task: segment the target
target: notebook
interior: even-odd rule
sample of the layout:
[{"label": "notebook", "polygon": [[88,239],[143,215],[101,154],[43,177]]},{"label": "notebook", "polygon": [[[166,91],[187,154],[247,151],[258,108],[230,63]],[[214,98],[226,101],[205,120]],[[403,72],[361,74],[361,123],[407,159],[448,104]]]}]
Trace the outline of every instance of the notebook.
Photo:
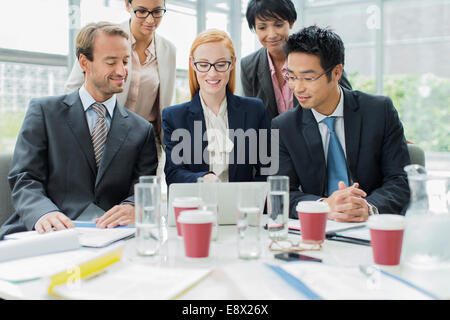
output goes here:
[{"label": "notebook", "polygon": [[381,300],[417,300],[440,299],[432,293],[410,282],[405,279],[390,273],[376,266],[371,265],[355,267],[328,265],[315,262],[290,262],[279,266],[267,264],[267,266],[280,276],[287,284],[302,293],[307,299],[322,300],[322,299],[333,300],[349,299],[356,300],[372,300],[376,299]]},{"label": "notebook", "polygon": [[213,270],[209,268],[165,268],[149,265],[125,263],[118,263],[106,269],[104,273],[96,277],[83,279],[78,285],[67,286],[66,284],[55,286],[52,290],[52,295],[61,298],[67,299],[86,300],[94,299],[115,300],[120,299],[129,300],[156,300],[177,299],[208,276]]},{"label": "notebook", "polygon": [[79,249],[80,245],[77,232],[72,229],[43,234],[39,234],[35,231],[21,232],[4,236],[4,241],[0,241],[0,262],[24,258],[60,252]]},{"label": "notebook", "polygon": [[101,229],[95,227],[95,223],[75,221],[75,228],[61,231],[56,231],[45,234],[40,234],[36,231],[28,231],[15,233],[5,236],[5,240],[19,240],[23,241],[26,239],[34,240],[35,241],[62,234],[66,231],[73,230],[76,241],[78,246],[98,248],[104,247],[122,239],[127,239],[133,237],[136,231],[135,227],[121,227]]}]

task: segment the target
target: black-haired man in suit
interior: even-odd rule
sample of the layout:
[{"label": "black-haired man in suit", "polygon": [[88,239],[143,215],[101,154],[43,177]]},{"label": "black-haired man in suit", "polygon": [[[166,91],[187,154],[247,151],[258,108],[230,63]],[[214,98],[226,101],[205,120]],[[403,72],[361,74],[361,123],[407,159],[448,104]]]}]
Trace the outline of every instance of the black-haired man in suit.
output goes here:
[{"label": "black-haired man in suit", "polygon": [[403,169],[410,161],[402,126],[392,102],[388,97],[371,95],[358,91],[348,90],[342,87],[338,83],[343,71],[344,59],[344,45],[339,36],[330,30],[312,26],[304,29],[290,36],[284,48],[288,57],[288,65],[286,79],[301,107],[293,109],[272,120],[272,129],[279,129],[279,175],[288,175],[290,179],[290,217],[297,218],[295,207],[299,201],[327,201],[331,210],[329,218],[338,221],[366,221],[370,214],[385,213],[402,214],[409,199],[409,190],[407,177]]}]

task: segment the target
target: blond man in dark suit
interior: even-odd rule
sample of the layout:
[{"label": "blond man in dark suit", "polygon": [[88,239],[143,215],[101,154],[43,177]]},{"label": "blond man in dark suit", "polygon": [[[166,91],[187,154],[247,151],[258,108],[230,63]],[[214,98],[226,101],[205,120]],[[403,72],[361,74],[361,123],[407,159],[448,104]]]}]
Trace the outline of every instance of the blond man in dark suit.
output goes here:
[{"label": "blond man in dark suit", "polygon": [[39,232],[49,232],[74,227],[73,223],[87,207],[93,204],[106,212],[95,220],[99,228],[134,224],[134,203],[133,186],[141,175],[156,174],[157,156],[153,129],[150,123],[117,103],[116,93],[121,92],[128,73],[127,64],[129,58],[128,35],[119,26],[108,23],[98,23],[85,26],[77,35],[77,54],[79,63],[85,74],[84,86],[69,94],[60,96],[35,99],[31,101],[17,141],[8,178],[12,191],[12,200],[15,211],[0,229],[0,238],[9,233],[35,229]]}]

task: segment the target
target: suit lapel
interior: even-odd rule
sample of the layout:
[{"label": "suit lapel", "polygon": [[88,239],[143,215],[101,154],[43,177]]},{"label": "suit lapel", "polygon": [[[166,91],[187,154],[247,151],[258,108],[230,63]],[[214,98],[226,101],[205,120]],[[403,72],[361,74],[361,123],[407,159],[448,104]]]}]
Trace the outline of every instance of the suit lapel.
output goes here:
[{"label": "suit lapel", "polygon": [[317,122],[311,110],[304,109],[300,107],[297,110],[300,116],[299,120],[302,125],[297,127],[301,128],[302,134],[304,138],[308,153],[311,160],[310,167],[304,169],[311,173],[308,175],[315,178],[309,182],[315,184],[315,191],[321,194],[325,193],[327,182],[325,157],[324,155],[323,146],[321,137]]},{"label": "suit lapel", "polygon": [[114,114],[111,123],[110,129],[108,133],[105,147],[103,157],[100,164],[96,180],[96,186],[98,185],[109,166],[112,160],[116,154],[120,149],[125,140],[128,135],[130,129],[129,125],[127,121],[128,115],[124,108],[117,103],[116,104]]},{"label": "suit lapel", "polygon": [[273,118],[278,115],[278,111],[276,103],[271,103],[276,101],[270,70],[269,64],[267,56],[267,49],[262,48],[259,55],[258,59],[259,61],[257,73],[258,73],[258,79],[260,80],[261,88],[267,99],[268,103],[266,107]]},{"label": "suit lapel", "polygon": [[66,119],[65,119],[81,149],[84,154],[87,161],[91,169],[93,174],[95,175],[97,171],[95,160],[94,152],[92,144],[90,131],[87,123],[85,113],[81,101],[79,97],[78,90],[75,90],[72,94],[67,95],[63,102],[68,106],[66,115]]},{"label": "suit lapel", "polygon": [[[227,106],[228,124],[229,130],[234,130],[241,129],[245,131],[246,129],[245,122],[246,124],[246,112],[239,108],[238,104],[234,95],[227,91]],[[234,156],[234,159],[230,159],[229,172],[229,181],[236,181],[237,169],[237,160],[238,158],[236,146],[236,138],[234,138],[234,152],[229,154]],[[244,151],[249,153],[249,150]]]},{"label": "suit lapel", "polygon": [[[201,171],[209,171],[209,163],[205,163],[203,160],[203,152],[207,153],[206,149],[208,144],[205,133],[206,131],[206,124],[200,100],[199,91],[197,93],[191,101],[191,102],[188,106],[188,120],[187,118],[188,129],[191,134],[191,143],[192,147],[191,150],[192,154],[191,158],[194,165],[201,165]],[[198,150],[198,141],[202,141],[201,146],[201,150]],[[209,153],[206,158],[209,159]],[[205,141],[203,138],[205,134]],[[199,127],[201,122],[201,128]]]},{"label": "suit lapel", "polygon": [[347,161],[349,168],[350,172],[348,172],[350,184],[354,180],[358,178],[353,175],[356,173],[356,168],[358,160],[358,156],[360,147],[361,123],[361,115],[358,104],[354,99],[350,92],[346,89],[342,88],[344,95],[344,119],[345,135],[346,151]]}]

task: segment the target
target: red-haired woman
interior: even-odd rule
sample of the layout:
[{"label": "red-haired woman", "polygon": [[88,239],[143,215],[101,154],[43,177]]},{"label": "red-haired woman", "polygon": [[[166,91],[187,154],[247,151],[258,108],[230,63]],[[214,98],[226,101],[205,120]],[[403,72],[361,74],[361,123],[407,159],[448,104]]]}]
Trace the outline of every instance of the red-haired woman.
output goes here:
[{"label": "red-haired woman", "polygon": [[[260,170],[262,165],[261,157],[267,155],[270,124],[265,114],[265,109],[260,99],[242,97],[234,95],[235,83],[235,71],[236,57],[232,41],[226,33],[219,30],[211,29],[200,33],[194,41],[190,51],[189,64],[189,82],[192,100],[185,103],[169,107],[163,110],[162,119],[166,157],[165,171],[167,184],[187,182],[197,182],[197,177],[204,177],[217,176],[222,182],[249,181],[262,179]],[[265,144],[266,148],[260,149]]]}]

